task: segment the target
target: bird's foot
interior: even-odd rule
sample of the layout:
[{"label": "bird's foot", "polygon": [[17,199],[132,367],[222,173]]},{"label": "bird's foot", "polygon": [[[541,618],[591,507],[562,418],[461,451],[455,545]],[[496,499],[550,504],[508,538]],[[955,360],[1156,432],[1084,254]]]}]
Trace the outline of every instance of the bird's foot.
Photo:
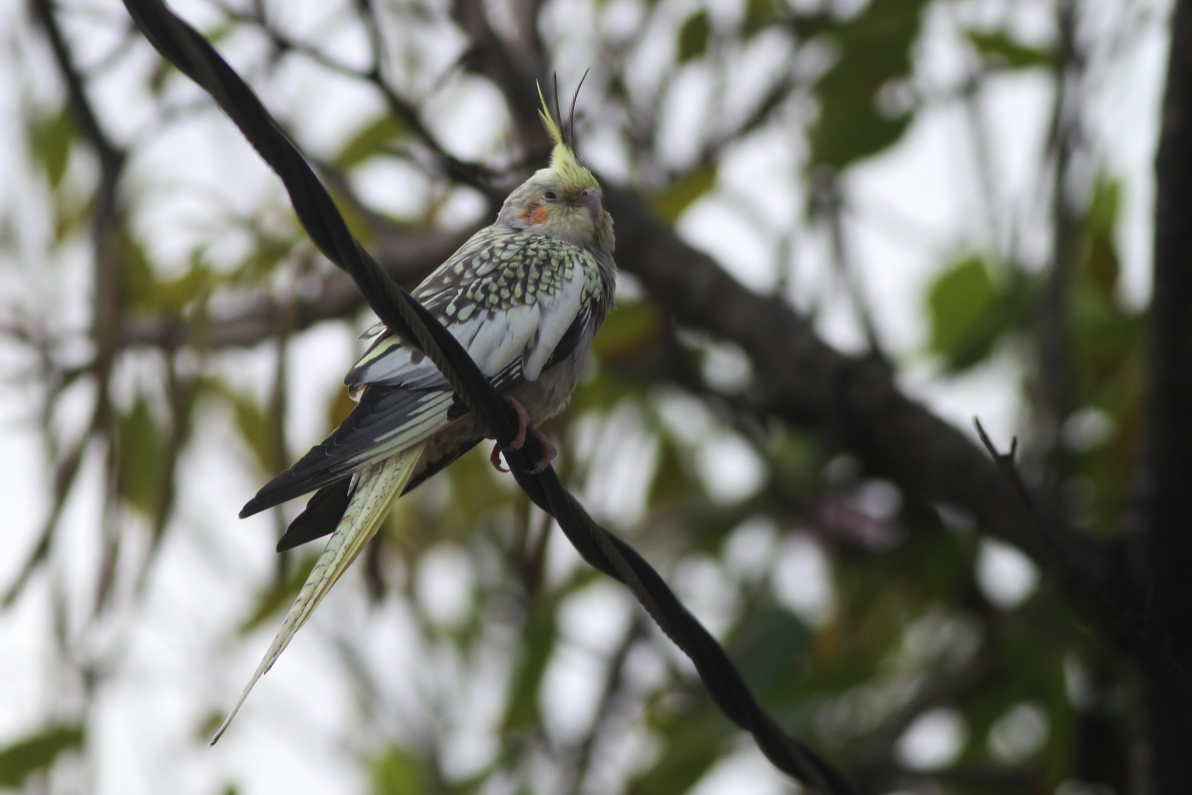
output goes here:
[{"label": "bird's foot", "polygon": [[516,434],[510,445],[510,449],[515,450],[521,449],[524,445],[526,437],[527,429],[531,427],[527,411],[521,403],[514,397],[506,394],[504,396],[507,401],[514,409],[517,415],[518,421],[518,429]]},{"label": "bird's foot", "polygon": [[542,450],[542,454],[536,463],[534,468],[529,473],[536,474],[540,473],[546,469],[557,455],[557,449],[545,435],[535,427],[530,427],[530,431],[536,438]]},{"label": "bird's foot", "polygon": [[[506,399],[514,409],[518,417],[518,430],[508,450],[520,450],[524,446],[527,432],[532,433],[538,441],[543,451],[542,455],[530,472],[534,475],[545,470],[550,463],[557,455],[557,449],[540,430],[530,425],[528,415],[525,409],[517,399],[509,395],[504,395]],[[490,457],[490,462],[494,468],[501,472],[511,471],[502,466],[500,462],[501,447],[498,442],[493,447]]]},{"label": "bird's foot", "polygon": [[500,459],[501,449],[499,443],[495,443],[490,454],[490,463],[498,472],[507,473],[511,471],[503,466]]}]

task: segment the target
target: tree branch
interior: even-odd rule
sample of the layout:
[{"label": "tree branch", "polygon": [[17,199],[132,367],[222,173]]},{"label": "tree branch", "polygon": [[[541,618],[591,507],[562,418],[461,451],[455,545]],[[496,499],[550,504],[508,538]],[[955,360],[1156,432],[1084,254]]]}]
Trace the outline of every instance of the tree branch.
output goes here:
[{"label": "tree branch", "polygon": [[50,0],[37,0],[31,4],[31,11],[46,35],[58,73],[65,85],[70,114],[99,160],[99,180],[95,192],[92,220],[92,252],[93,288],[91,334],[96,352],[90,369],[96,381],[96,400],[92,411],[91,430],[71,453],[59,462],[55,488],[55,502],[34,551],[12,587],[5,594],[4,603],[9,604],[18,597],[32,572],[48,557],[61,513],[80,466],[91,433],[109,439],[105,473],[105,502],[102,514],[106,523],[111,517],[111,495],[115,492],[116,452],[108,381],[119,346],[119,325],[121,313],[121,295],[119,275],[119,235],[122,211],[117,190],[126,159],[125,152],[113,143],[102,128],[86,91],[84,77],[75,65]]},{"label": "tree branch", "polygon": [[[490,24],[482,0],[453,0],[451,10],[452,16],[470,38],[473,45],[463,60],[466,68],[493,81],[502,92],[511,115],[514,129],[514,139],[520,141],[526,153],[540,159],[537,155],[549,152],[550,144],[539,120],[537,94],[531,90],[533,81],[546,75],[527,74],[525,69],[538,62],[539,58],[529,58],[527,63],[519,64],[511,55],[508,48]],[[538,42],[535,36],[526,43],[532,44]]]},{"label": "tree branch", "polygon": [[[1140,584],[1150,595],[1152,629],[1185,670],[1192,670],[1192,579],[1188,571],[1192,548],[1189,518],[1192,514],[1192,383],[1192,225],[1187,222],[1192,213],[1192,0],[1179,0],[1174,11],[1166,89],[1162,108],[1160,141],[1156,161],[1156,214],[1152,302],[1148,322],[1148,372],[1143,476],[1139,479],[1146,547],[1146,567]],[[1180,690],[1171,673],[1153,662],[1147,668],[1143,695],[1149,742],[1147,765],[1150,773],[1149,790],[1156,793],[1183,792],[1192,776],[1192,764],[1186,751],[1192,742],[1192,701]]]},{"label": "tree branch", "polygon": [[[194,345],[208,349],[252,346],[274,336],[281,318],[285,317],[291,331],[298,332],[326,320],[351,317],[365,307],[365,302],[351,278],[344,272],[337,270],[325,278],[315,298],[286,303],[274,296],[263,297],[247,309],[236,314],[200,322],[170,316],[142,317],[126,316],[121,331],[121,344],[131,347]],[[464,242],[473,230],[458,232],[433,232],[418,236],[403,235],[386,226],[385,231],[378,229],[377,258],[393,278],[404,284],[416,283],[442,262]]]},{"label": "tree branch", "polygon": [[[1041,538],[1029,529],[1034,525],[1014,490],[984,453],[957,429],[902,393],[881,361],[843,354],[822,341],[805,318],[780,298],[750,292],[707,255],[689,246],[664,224],[652,217],[642,199],[627,191],[609,187],[604,203],[616,220],[619,266],[635,274],[656,300],[673,313],[677,321],[739,344],[752,359],[757,380],[749,400],[753,409],[800,424],[818,426],[859,452],[869,467],[929,501],[952,503],[971,512],[985,531],[1020,548],[1046,572],[1057,574]],[[1133,604],[1115,556],[1065,520],[1059,510],[1039,502],[1040,515],[1072,566],[1121,604]]]},{"label": "tree branch", "polygon": [[973,419],[981,442],[1006,479],[1013,486],[1024,506],[1031,514],[1055,569],[1062,573],[1066,585],[1070,592],[1080,598],[1086,607],[1099,613],[1102,625],[1113,630],[1116,634],[1129,640],[1129,645],[1137,651],[1149,654],[1152,660],[1166,667],[1184,693],[1192,697],[1192,679],[1164,645],[1157,641],[1145,623],[1124,612],[1107,598],[1103,590],[1084,580],[1081,572],[1070,565],[1051,534],[1051,527],[1039,520],[1033,497],[1018,471],[1017,463],[1018,439],[1013,438],[1009,452],[999,453],[978,419]]}]

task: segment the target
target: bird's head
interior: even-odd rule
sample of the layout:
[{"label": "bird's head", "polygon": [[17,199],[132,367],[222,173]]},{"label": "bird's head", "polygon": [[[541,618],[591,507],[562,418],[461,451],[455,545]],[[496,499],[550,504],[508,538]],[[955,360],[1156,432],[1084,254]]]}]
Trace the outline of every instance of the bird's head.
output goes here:
[{"label": "bird's head", "polygon": [[497,219],[498,223],[556,237],[581,246],[603,250],[611,254],[614,243],[612,218],[603,210],[601,186],[592,173],[579,161],[571,141],[564,135],[562,127],[551,113],[540,88],[541,109],[540,113],[543,123],[554,144],[549,166],[538,171],[511,193],[505,202]]}]

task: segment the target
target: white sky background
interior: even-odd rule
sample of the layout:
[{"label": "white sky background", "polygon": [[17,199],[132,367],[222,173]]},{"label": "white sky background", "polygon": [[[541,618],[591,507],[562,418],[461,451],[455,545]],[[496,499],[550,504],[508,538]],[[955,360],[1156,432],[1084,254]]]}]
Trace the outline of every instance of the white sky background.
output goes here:
[{"label": "white sky background", "polygon": [[[432,675],[453,665],[420,644],[408,606],[391,597],[380,610],[367,610],[358,574],[348,575],[258,688],[228,734],[215,750],[194,742],[193,730],[211,709],[229,707],[273,634],[273,623],[230,647],[227,639],[274,565],[272,520],[234,518],[259,481],[224,416],[204,416],[195,448],[183,463],[177,515],[138,611],[106,626],[83,646],[101,655],[122,650],[90,728],[97,768],[72,772],[94,793],[212,793],[233,780],[251,795],[365,791],[361,757],[376,748],[342,743],[359,711],[332,639],[348,638],[365,652],[384,699],[407,705],[429,697],[425,688],[452,688],[452,678]],[[1015,364],[1005,355],[964,378],[944,381],[923,355],[925,289],[948,258],[987,243],[962,111],[954,102],[923,110],[897,148],[852,170],[847,180],[851,250],[884,343],[902,367],[905,386],[967,432],[976,413],[998,441],[1009,439],[1019,423]],[[285,223],[283,195],[277,182],[223,116],[206,109],[139,146],[158,108],[136,90],[136,79],[153,61],[144,45],[91,88],[106,128],[135,151],[123,187],[145,211],[134,220],[159,263],[177,263],[225,217],[271,203]],[[69,581],[79,601],[67,610],[79,615],[92,594],[99,461],[91,460],[77,485],[59,534],[70,550],[35,578],[15,608],[0,613],[0,748],[58,717],[71,715],[78,688],[55,671],[49,580]],[[43,188],[27,162],[21,121],[27,101],[54,95],[57,83],[0,65],[0,217],[20,242],[21,259],[0,261],[0,311],[7,322],[14,307],[53,318],[59,332],[84,329],[87,317],[86,248],[81,245],[46,263],[42,257],[48,235]],[[1087,119],[1108,172],[1125,178],[1123,222],[1119,231],[1126,295],[1136,305],[1147,300],[1153,159],[1164,60],[1166,1],[1154,0],[1152,19],[1096,88]],[[727,155],[720,176],[726,190],[700,201],[683,219],[679,229],[748,285],[767,288],[777,278],[773,258],[733,208],[732,190],[766,201],[778,224],[798,215],[803,199],[791,186],[805,152],[796,135],[760,134]],[[0,555],[0,586],[6,587],[25,560],[49,508],[47,466],[35,419],[40,392],[20,382],[20,372],[33,364],[17,345],[0,336],[0,478],[5,494],[5,552]],[[254,83],[267,104],[312,152],[330,152],[380,107],[367,91],[292,58],[276,79]],[[1044,78],[1020,72],[991,80],[984,107],[997,166],[997,196],[1023,207],[1034,186],[1052,96]],[[296,453],[322,436],[327,399],[358,349],[347,329],[328,326],[297,336],[291,348],[289,442]],[[427,121],[453,151],[471,159],[500,153],[503,111],[493,90],[472,78],[447,80],[427,101]],[[994,23],[1004,3],[933,4],[916,57],[916,84],[946,92],[968,66],[956,30],[974,22]],[[590,700],[582,691],[601,632],[570,643],[552,666],[545,690],[572,696],[546,699],[547,722],[565,733],[582,722]],[[362,42],[318,1],[276,3],[283,28],[351,62]],[[502,709],[481,680],[467,698],[481,729],[450,730],[447,745],[461,774],[477,769],[494,754],[482,726]],[[361,173],[361,193],[390,212],[412,212],[427,185],[411,170],[381,165]],[[699,792],[784,792],[781,781],[748,745],[700,786]],[[66,14],[75,54],[89,64],[108,51],[120,4],[105,0],[86,4],[95,14]],[[52,71],[42,39],[28,36],[21,3],[0,4],[0,59]],[[793,300],[804,307],[827,277],[825,242],[809,233],[798,242]],[[623,593],[603,587],[568,608],[584,626],[621,627],[633,610]],[[849,307],[839,300],[824,307],[818,327],[830,341],[855,350],[861,338]],[[1046,2],[1016,2],[1011,26],[1028,41],[1049,42],[1053,29]],[[235,355],[225,369],[263,395],[273,365],[269,348]],[[445,68],[463,42],[439,28],[437,38],[411,48]],[[219,45],[233,65],[258,62],[260,38],[237,34]],[[601,514],[630,522],[635,508],[617,503],[620,488],[592,486]],[[1006,550],[993,550],[981,577],[1022,577]],[[59,417],[62,427],[77,428],[91,398],[80,389]],[[580,0],[556,0],[547,16],[550,31],[566,25]],[[610,174],[625,173],[594,131],[591,159]],[[175,2],[179,13],[201,26],[215,19],[205,2]],[[1098,0],[1097,30],[1110,30],[1125,0]],[[444,582],[463,582],[474,573],[449,554],[438,570]],[[215,253],[230,263],[247,244],[235,234],[224,234]],[[95,168],[89,158],[76,156],[66,179],[86,183]],[[720,456],[725,481],[749,463],[747,452]],[[199,90],[174,80],[170,99],[180,105],[198,100]],[[152,356],[122,372],[130,391],[140,367],[152,378]],[[467,222],[478,206],[461,193],[455,222]],[[569,86],[583,67],[569,53],[560,82]],[[716,18],[736,13],[736,0],[709,0]],[[613,0],[603,24],[617,25],[624,4]],[[675,90],[698,96],[699,70]],[[425,599],[451,601],[444,588],[424,587]],[[419,730],[418,720],[385,730],[399,736]],[[513,641],[497,627],[490,641],[498,648]],[[633,764],[632,750],[612,751],[610,758]],[[559,567],[576,565],[558,542]],[[678,17],[696,4],[673,0]],[[674,130],[676,152],[683,148],[681,126]]]}]

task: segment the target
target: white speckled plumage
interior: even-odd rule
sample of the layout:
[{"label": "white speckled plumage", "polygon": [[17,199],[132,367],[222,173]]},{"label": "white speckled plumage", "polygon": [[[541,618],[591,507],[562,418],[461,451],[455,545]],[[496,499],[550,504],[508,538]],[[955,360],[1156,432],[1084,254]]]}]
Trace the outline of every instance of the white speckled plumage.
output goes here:
[{"label": "white speckled plumage", "polygon": [[[413,292],[461,343],[494,385],[524,406],[531,425],[562,411],[576,386],[593,339],[612,303],[615,278],[613,221],[603,210],[599,183],[578,160],[554,119],[546,112],[542,118],[555,142],[550,167],[540,170],[510,194],[493,225],[479,231]],[[315,490],[306,510],[295,519],[277,547],[283,550],[331,532],[332,536],[263,660],[213,741],[219,738],[260,676],[268,670],[375,531],[395,498],[445,467],[487,435],[487,429],[457,401],[445,379],[426,357],[383,329],[344,380],[359,404],[341,426],[294,465],[265,485],[240,513],[244,517]]]}]

